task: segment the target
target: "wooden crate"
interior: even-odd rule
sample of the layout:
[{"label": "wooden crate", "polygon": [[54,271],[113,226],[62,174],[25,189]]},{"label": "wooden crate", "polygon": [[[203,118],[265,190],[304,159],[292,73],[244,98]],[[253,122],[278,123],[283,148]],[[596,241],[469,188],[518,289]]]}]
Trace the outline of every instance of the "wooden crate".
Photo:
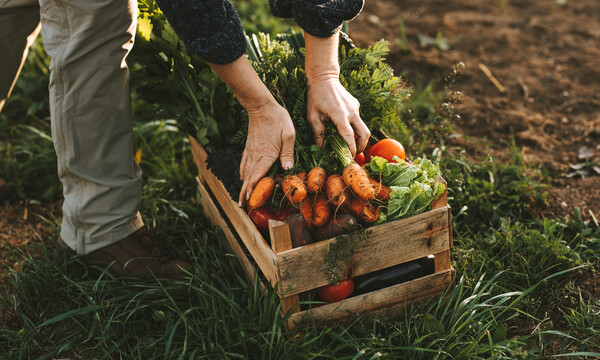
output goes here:
[{"label": "wooden crate", "polygon": [[302,311],[298,305],[300,293],[328,284],[328,279],[323,269],[325,265],[324,258],[330,243],[336,242],[335,238],[292,249],[288,224],[270,220],[271,247],[265,240],[246,213],[229,195],[224,186],[206,167],[207,154],[202,147],[194,138],[190,137],[193,156],[199,170],[198,183],[203,209],[214,225],[221,227],[229,244],[239,258],[249,277],[254,278],[257,267],[273,288],[277,284],[277,290],[282,304],[281,308],[282,314],[293,311],[286,324],[289,329],[324,320],[342,320],[350,318],[352,313],[397,311],[414,301],[421,301],[439,295],[451,284],[454,273],[450,260],[450,250],[452,246],[451,213],[445,193],[433,202],[432,210],[411,217],[368,228],[372,232],[367,240],[359,242],[346,266],[351,268],[352,276],[357,276],[428,256],[434,255],[435,272],[417,279],[349,298],[342,301]]}]

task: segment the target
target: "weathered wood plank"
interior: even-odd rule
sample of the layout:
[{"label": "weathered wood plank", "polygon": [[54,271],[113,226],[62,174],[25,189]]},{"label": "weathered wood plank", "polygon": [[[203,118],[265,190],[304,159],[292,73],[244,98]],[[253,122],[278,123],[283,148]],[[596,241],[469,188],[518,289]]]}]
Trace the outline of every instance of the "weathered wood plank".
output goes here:
[{"label": "weathered wood plank", "polygon": [[[353,276],[357,276],[444,251],[449,249],[449,240],[448,207],[443,207],[405,219],[384,224],[371,228],[372,232],[368,239],[358,242],[353,255],[346,264]],[[287,251],[277,254],[277,266],[279,270],[279,290],[288,294],[295,294],[328,284],[328,279],[324,270],[326,250],[337,240],[334,238]]]},{"label": "weathered wood plank", "polygon": [[[292,249],[292,243],[289,228],[287,224],[283,222],[274,220],[269,220],[269,231],[273,250],[276,254],[284,251]],[[292,309],[295,313],[301,311],[298,305],[299,301],[299,295],[297,294],[287,296],[282,294],[281,301],[281,314],[282,316]]]},{"label": "weathered wood plank", "polygon": [[434,254],[434,259],[435,273],[447,270],[451,268],[451,264],[450,249],[449,249],[442,252]]},{"label": "weathered wood plank", "polygon": [[[198,187],[202,202],[203,212],[209,219],[213,225],[221,228],[225,236],[225,238],[240,261],[250,281],[254,281],[256,274],[255,267],[247,256],[238,239],[223,218],[222,214],[212,199],[208,191],[202,183],[200,179],[197,176]],[[263,282],[259,279],[259,289],[265,296],[267,293],[267,289]]]},{"label": "weathered wood plank", "polygon": [[199,175],[201,179],[211,190],[216,199],[241,239],[265,276],[274,287],[277,280],[275,265],[276,256],[246,213],[238,204],[231,199],[224,186],[206,167],[207,154],[199,143],[193,137],[189,136],[191,146],[194,159],[199,170]]},{"label": "weathered wood plank", "polygon": [[432,202],[431,206],[432,210],[435,209],[441,208],[447,206],[447,182],[440,176],[442,175],[438,175],[434,183],[439,182],[443,183],[446,187],[446,189],[443,194],[442,194]]},{"label": "weathered wood plank", "polygon": [[313,322],[318,322],[322,320],[331,321],[338,321],[351,318],[351,313],[363,313],[365,312],[374,313],[382,311],[387,312],[392,310],[396,311],[401,309],[415,301],[422,301],[442,293],[452,283],[452,270],[450,270],[425,276],[414,280],[389,287],[358,296],[352,297],[340,302],[330,304],[293,314],[288,321],[288,327],[292,328],[296,327],[300,327]]}]

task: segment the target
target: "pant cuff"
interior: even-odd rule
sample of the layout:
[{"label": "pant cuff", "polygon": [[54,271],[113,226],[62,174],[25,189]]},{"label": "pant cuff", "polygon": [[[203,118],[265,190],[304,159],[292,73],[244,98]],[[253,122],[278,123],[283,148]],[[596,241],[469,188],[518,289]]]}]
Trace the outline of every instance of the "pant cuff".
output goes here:
[{"label": "pant cuff", "polygon": [[140,213],[138,212],[136,215],[124,223],[117,226],[110,230],[105,234],[92,237],[86,236],[85,231],[73,228],[70,225],[63,222],[60,234],[61,238],[68,246],[79,254],[87,254],[115,243],[123,239],[137,230],[141,228],[144,224]]}]

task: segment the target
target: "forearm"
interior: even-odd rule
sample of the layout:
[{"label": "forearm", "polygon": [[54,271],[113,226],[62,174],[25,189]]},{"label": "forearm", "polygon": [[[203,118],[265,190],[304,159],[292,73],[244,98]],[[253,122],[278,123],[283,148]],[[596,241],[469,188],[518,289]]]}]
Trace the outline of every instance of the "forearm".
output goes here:
[{"label": "forearm", "polygon": [[363,150],[368,140],[370,132],[360,117],[359,109],[360,105],[356,99],[340,84],[340,69],[338,57],[338,46],[339,38],[337,34],[327,37],[319,37],[311,35],[305,31],[306,62],[305,67],[308,87],[307,118],[312,127],[315,137],[315,141],[318,146],[322,146],[324,139],[325,127],[324,120],[329,120],[333,123],[347,144],[350,151],[353,155]]},{"label": "forearm", "polygon": [[241,105],[249,112],[255,111],[266,105],[273,104],[275,100],[267,88],[252,67],[246,56],[244,55],[236,60],[228,64],[223,65],[208,63],[213,70],[227,85],[236,96]]},{"label": "forearm", "polygon": [[329,37],[319,37],[311,35],[304,30],[306,54],[305,63],[305,68],[307,80],[309,86],[316,81],[331,79],[338,79],[340,70],[338,60],[338,46],[339,38],[337,34]]}]

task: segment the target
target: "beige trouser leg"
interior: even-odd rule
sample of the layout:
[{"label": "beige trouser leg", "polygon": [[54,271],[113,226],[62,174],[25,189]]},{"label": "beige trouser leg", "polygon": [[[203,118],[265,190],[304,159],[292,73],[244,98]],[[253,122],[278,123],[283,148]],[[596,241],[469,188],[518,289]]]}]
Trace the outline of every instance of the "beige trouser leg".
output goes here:
[{"label": "beige trouser leg", "polygon": [[16,82],[18,75],[25,61],[28,49],[36,38],[39,32],[39,6],[37,0],[0,0],[0,112],[4,104]]},{"label": "beige trouser leg", "polygon": [[139,210],[141,199],[141,170],[133,158],[133,136],[129,87],[129,74],[125,59],[132,47],[136,26],[137,2],[132,0],[40,0],[42,33],[46,50],[51,57],[50,94],[52,133],[58,160],[58,173],[63,185],[64,200],[61,236],[64,242],[79,253],[84,254],[118,241],[143,226]]}]

